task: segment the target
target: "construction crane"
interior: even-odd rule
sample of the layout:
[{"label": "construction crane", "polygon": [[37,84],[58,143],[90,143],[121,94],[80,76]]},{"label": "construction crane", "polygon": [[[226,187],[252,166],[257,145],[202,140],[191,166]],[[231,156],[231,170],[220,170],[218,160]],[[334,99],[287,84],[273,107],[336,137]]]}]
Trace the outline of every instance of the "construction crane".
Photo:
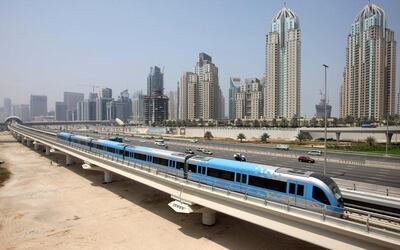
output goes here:
[{"label": "construction crane", "polygon": [[93,88],[92,89],[92,93],[95,93],[95,89],[98,88],[102,87],[100,86],[88,84],[79,84],[79,86],[84,86]]}]

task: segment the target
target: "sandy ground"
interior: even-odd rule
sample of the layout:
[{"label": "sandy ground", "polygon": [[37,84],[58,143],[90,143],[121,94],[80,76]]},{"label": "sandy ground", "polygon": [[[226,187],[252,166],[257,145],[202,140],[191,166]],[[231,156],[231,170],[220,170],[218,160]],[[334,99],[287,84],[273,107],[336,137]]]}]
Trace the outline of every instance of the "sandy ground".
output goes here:
[{"label": "sandy ground", "polygon": [[167,205],[171,198],[166,194],[123,177],[115,177],[115,182],[108,184],[102,184],[103,173],[83,170],[78,163],[67,167],[63,165],[66,158],[60,155],[44,156],[43,152],[35,151],[17,142],[4,131],[0,136],[0,159],[6,160],[6,165],[12,173],[11,177],[0,190],[0,249],[175,249],[320,249],[313,245],[237,219],[223,214],[217,214],[217,225],[210,227],[202,226],[199,214],[177,214]]}]

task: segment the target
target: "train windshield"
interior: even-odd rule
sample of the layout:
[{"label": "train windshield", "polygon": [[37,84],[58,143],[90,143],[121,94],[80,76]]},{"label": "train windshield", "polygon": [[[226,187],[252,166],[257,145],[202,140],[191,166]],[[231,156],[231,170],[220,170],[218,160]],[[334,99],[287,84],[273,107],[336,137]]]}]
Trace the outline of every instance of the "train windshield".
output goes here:
[{"label": "train windshield", "polygon": [[325,183],[331,190],[337,200],[341,202],[342,200],[342,195],[337,185],[333,180],[332,178],[316,173],[312,173],[310,176],[318,179]]},{"label": "train windshield", "polygon": [[340,200],[342,198],[342,194],[341,194],[340,190],[336,184],[334,182],[334,184],[329,186],[329,187],[332,191],[332,192],[337,200]]}]

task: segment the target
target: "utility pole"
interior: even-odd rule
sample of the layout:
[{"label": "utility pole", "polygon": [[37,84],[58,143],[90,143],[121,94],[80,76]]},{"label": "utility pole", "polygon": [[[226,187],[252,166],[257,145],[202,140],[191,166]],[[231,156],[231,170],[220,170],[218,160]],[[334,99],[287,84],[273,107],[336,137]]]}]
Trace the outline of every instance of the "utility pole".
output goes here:
[{"label": "utility pole", "polygon": [[327,96],[327,71],[328,65],[324,64],[323,64],[325,76],[324,87],[325,92],[324,101],[324,116],[325,122],[324,120],[325,125],[324,134],[324,146],[325,150],[324,155],[324,173],[322,174],[326,175],[327,159],[327,102],[326,104]]}]

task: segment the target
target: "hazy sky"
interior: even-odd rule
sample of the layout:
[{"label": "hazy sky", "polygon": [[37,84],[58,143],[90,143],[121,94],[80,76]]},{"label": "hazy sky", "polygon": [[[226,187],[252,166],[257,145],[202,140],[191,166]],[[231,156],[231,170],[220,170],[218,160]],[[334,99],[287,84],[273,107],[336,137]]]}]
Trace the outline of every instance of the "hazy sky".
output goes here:
[{"label": "hazy sky", "polygon": [[[176,84],[182,71],[193,70],[199,52],[205,52],[213,57],[213,61],[219,68],[219,79],[226,98],[230,76],[249,77],[261,77],[265,70],[265,36],[270,29],[271,18],[283,7],[284,0],[245,1],[231,0],[173,1],[169,0],[135,1],[68,0],[64,1],[37,1],[0,0],[0,107],[4,97],[11,97],[14,103],[28,103],[30,94],[48,94],[50,110],[54,108],[54,102],[62,100],[64,91],[74,91],[87,93],[92,89],[81,84],[92,84],[112,88],[114,97],[125,88],[131,92],[141,89],[146,90],[146,78],[151,65],[165,66],[165,90],[176,89]],[[300,18],[302,46],[302,54],[301,113],[309,117],[315,113],[314,105],[319,101],[319,91],[323,85],[323,64],[329,64],[328,78],[329,98],[336,116],[339,112],[339,89],[345,61],[346,38],[350,31],[352,21],[357,14],[369,1],[362,0],[287,0],[287,7],[293,10]],[[374,0],[372,2],[385,9],[388,27],[395,31],[396,39],[400,43],[400,0]],[[398,58],[397,69],[399,79],[400,65]]]}]

